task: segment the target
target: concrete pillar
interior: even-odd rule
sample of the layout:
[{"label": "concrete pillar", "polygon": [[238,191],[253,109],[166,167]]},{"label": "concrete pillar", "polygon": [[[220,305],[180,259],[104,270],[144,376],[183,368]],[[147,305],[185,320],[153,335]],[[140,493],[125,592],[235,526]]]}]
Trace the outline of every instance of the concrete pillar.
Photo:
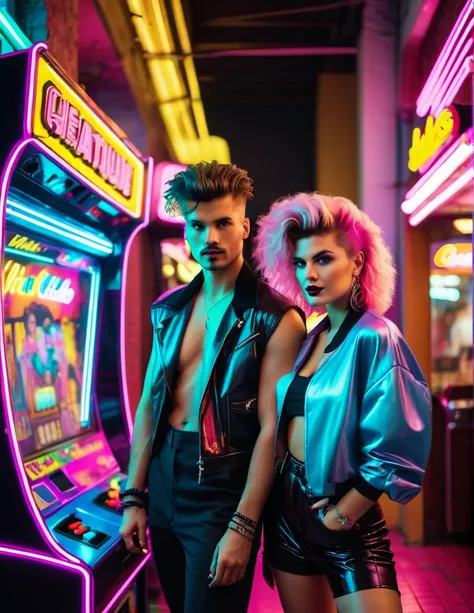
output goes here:
[{"label": "concrete pillar", "polygon": [[[399,258],[399,237],[400,211],[397,193],[397,66],[398,45],[397,28],[397,3],[392,0],[367,0],[364,11],[359,60],[359,174],[360,190],[359,203],[362,209],[382,228],[385,239],[393,254],[398,266]],[[387,315],[399,325],[401,319],[400,308],[400,292],[398,290],[393,306]]]}]

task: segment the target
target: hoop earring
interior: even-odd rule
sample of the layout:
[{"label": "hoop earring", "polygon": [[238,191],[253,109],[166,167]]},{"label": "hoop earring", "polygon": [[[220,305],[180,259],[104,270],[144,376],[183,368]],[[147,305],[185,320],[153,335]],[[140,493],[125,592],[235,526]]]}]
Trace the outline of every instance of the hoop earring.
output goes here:
[{"label": "hoop earring", "polygon": [[352,310],[357,311],[361,311],[361,295],[362,291],[359,278],[358,276],[354,276],[354,278],[350,294],[349,304]]}]

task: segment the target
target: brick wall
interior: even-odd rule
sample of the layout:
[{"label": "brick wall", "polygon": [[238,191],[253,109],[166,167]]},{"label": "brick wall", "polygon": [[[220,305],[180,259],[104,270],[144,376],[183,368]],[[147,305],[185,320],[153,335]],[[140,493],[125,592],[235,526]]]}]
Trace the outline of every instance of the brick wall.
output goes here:
[{"label": "brick wall", "polygon": [[78,79],[78,20],[79,0],[46,0],[47,16],[48,43],[49,51],[65,70],[70,77],[77,81]]}]

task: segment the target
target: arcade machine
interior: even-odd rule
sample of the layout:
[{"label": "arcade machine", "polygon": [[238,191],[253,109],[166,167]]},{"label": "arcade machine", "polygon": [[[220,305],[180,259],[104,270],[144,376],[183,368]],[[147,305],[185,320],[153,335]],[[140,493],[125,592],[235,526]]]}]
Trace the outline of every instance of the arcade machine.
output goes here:
[{"label": "arcade machine", "polygon": [[0,316],[0,429],[0,458],[4,499],[0,513],[0,579],[3,609],[11,611],[61,613],[130,613],[144,610],[144,596],[137,586],[149,556],[131,556],[125,549],[118,532],[121,519],[118,497],[128,459],[131,421],[125,385],[123,329],[125,284],[130,244],[138,230],[147,223],[152,175],[151,161],[143,160],[120,131],[50,57],[42,42],[27,50],[0,57],[0,79],[3,83],[0,150],[0,211],[2,222],[0,241],[4,274]]},{"label": "arcade machine", "polygon": [[179,217],[174,218],[165,212],[165,201],[163,195],[167,188],[167,183],[179,172],[186,169],[186,166],[174,163],[164,162],[157,165],[155,169],[155,176],[153,184],[153,193],[152,202],[157,203],[155,210],[151,210],[151,219],[150,230],[157,240],[153,241],[154,254],[157,265],[157,270],[161,271],[160,284],[160,295],[164,294],[190,282],[200,271],[200,267],[192,257],[184,235],[184,223],[183,218]]}]

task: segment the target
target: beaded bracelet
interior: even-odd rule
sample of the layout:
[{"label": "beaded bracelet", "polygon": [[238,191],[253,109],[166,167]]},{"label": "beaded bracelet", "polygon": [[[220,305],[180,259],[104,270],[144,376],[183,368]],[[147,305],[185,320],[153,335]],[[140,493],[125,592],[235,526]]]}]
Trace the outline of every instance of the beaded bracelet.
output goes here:
[{"label": "beaded bracelet", "polygon": [[238,518],[240,520],[245,524],[254,530],[256,530],[257,526],[256,522],[250,518],[236,511],[233,516],[234,518]]},{"label": "beaded bracelet", "polygon": [[255,533],[245,528],[241,525],[233,521],[231,521],[228,526],[228,528],[237,532],[250,539],[251,540],[253,540]]},{"label": "beaded bracelet", "polygon": [[141,501],[133,500],[129,500],[127,501],[122,501],[120,505],[122,509],[131,508],[133,507],[145,509],[146,507],[145,503]]},{"label": "beaded bracelet", "polygon": [[125,497],[130,496],[134,496],[140,499],[145,502],[147,502],[148,498],[148,493],[144,490],[143,490],[136,488],[129,488],[119,494],[119,498],[121,502]]},{"label": "beaded bracelet", "polygon": [[251,526],[247,525],[237,518],[238,519],[234,518],[230,522],[233,523],[237,525],[246,531],[252,534],[253,536],[256,532],[256,529]]}]

